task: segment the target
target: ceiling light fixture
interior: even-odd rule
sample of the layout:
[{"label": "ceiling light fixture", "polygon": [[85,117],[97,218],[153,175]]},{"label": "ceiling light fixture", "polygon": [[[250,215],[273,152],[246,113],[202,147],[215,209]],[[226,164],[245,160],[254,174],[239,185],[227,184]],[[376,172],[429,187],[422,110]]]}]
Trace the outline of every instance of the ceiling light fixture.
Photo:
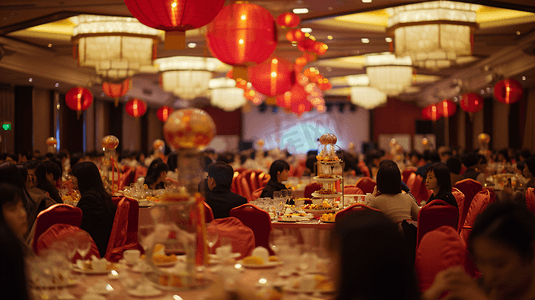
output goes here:
[{"label": "ceiling light fixture", "polygon": [[481,6],[472,4],[448,1],[434,1],[400,6],[386,9],[389,15],[387,33],[395,35],[395,52],[398,57],[411,56],[413,63],[420,67],[437,69],[449,67],[460,56],[470,56],[472,52],[471,34],[478,26],[476,22],[476,11]]},{"label": "ceiling light fixture", "polygon": [[55,83],[55,86],[56,88],[59,87],[59,83]]},{"label": "ceiling light fixture", "polygon": [[363,3],[372,3],[372,0],[362,0]]},{"label": "ceiling light fixture", "polygon": [[392,42],[392,38],[388,37],[387,38],[386,36],[385,41],[389,43]]},{"label": "ceiling light fixture", "polygon": [[332,41],[333,37],[332,35],[328,35],[327,37],[330,41],[331,39]]},{"label": "ceiling light fixture", "polygon": [[294,10],[293,8],[293,13],[298,14],[306,14],[310,11],[306,8],[295,8]]},{"label": "ceiling light fixture", "polygon": [[367,38],[362,38],[361,41],[363,43],[368,43],[371,41]]},{"label": "ceiling light fixture", "polygon": [[197,44],[192,42],[193,43],[189,43],[188,46],[190,48],[194,48],[198,45]]},{"label": "ceiling light fixture", "polygon": [[365,59],[366,63],[366,72],[370,81],[370,86],[374,87],[384,92],[390,96],[397,96],[412,84],[412,79],[413,71],[411,58],[407,56],[406,57],[398,58],[393,54],[389,53],[385,53],[381,54],[366,55]]},{"label": "ceiling light fixture", "polygon": [[244,90],[240,88],[236,88],[236,81],[225,77],[220,78],[212,79],[209,82],[209,87],[211,91],[211,99],[210,101],[211,105],[218,107],[226,111],[233,111],[245,105],[247,101],[244,95]]},{"label": "ceiling light fixture", "polygon": [[50,44],[49,42],[48,47],[51,48],[52,46],[51,42]]},{"label": "ceiling light fixture", "polygon": [[522,33],[520,31],[516,31],[516,35],[520,35]]},{"label": "ceiling light fixture", "polygon": [[353,75],[351,76],[347,76],[346,79],[351,88],[350,90],[351,100],[352,103],[366,109],[373,109],[387,102],[387,94],[381,91],[376,88],[369,86],[370,80],[367,75]]},{"label": "ceiling light fixture", "polygon": [[526,76],[522,76],[522,80],[525,81],[526,80]]},{"label": "ceiling light fixture", "polygon": [[29,78],[29,81],[30,83],[33,82],[33,78]]},{"label": "ceiling light fixture", "polygon": [[311,33],[312,31],[312,29],[310,28],[301,28],[301,31],[304,33]]}]

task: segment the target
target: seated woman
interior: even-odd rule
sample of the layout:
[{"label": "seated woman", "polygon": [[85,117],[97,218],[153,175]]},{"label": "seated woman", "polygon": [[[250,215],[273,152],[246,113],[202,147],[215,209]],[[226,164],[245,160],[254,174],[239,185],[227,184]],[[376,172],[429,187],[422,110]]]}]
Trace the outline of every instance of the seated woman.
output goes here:
[{"label": "seated woman", "polygon": [[458,208],[458,205],[456,199],[451,192],[451,183],[450,172],[448,168],[444,164],[440,163],[435,163],[428,168],[426,172],[426,180],[425,184],[427,189],[433,192],[426,203],[429,203],[434,200],[438,199],[442,200],[451,205]]},{"label": "seated woman", "polygon": [[161,189],[165,188],[165,181],[167,177],[167,173],[169,169],[168,165],[160,158],[155,158],[150,164],[148,168],[144,183],[151,189]]},{"label": "seated woman", "polygon": [[73,176],[73,184],[74,188],[79,190],[81,194],[81,198],[77,206],[82,210],[83,215],[80,228],[86,231],[90,234],[97,246],[101,257],[104,257],[107,248],[108,242],[110,236],[117,207],[112,201],[110,195],[106,192],[101,179],[100,173],[96,165],[92,162],[80,162],[75,165],[72,170]]},{"label": "seated woman", "polygon": [[476,281],[471,277],[460,267],[454,267],[443,271],[436,276],[433,285],[422,295],[422,299],[429,300],[439,299],[445,292],[449,292],[447,299],[535,299],[535,216],[525,208],[512,202],[496,202],[489,205],[477,218],[469,238],[468,248],[472,255],[478,268],[482,273],[480,280]]},{"label": "seated woman", "polygon": [[370,197],[366,197],[366,205],[379,210],[395,223],[399,223],[407,219],[417,220],[418,217],[419,207],[410,195],[402,193],[401,174],[396,162],[390,161],[383,161],[377,173],[377,183],[373,195]]},{"label": "seated woman", "polygon": [[273,192],[282,190],[287,188],[282,182],[288,180],[288,174],[290,169],[290,165],[286,161],[282,160],[276,160],[271,164],[269,172],[270,178],[267,184],[264,188],[259,198],[269,197],[267,198],[273,198]]}]

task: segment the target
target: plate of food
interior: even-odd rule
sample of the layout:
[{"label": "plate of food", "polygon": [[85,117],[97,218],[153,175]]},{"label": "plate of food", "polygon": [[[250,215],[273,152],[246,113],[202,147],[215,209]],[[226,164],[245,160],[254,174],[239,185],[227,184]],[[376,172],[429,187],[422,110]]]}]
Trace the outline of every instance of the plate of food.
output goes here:
[{"label": "plate of food", "polygon": [[277,220],[280,222],[296,222],[310,220],[310,217],[307,216],[306,213],[292,213],[288,214],[285,214],[278,218]]},{"label": "plate of food", "polygon": [[335,191],[323,189],[319,189],[321,190],[318,190],[313,193],[312,194],[313,197],[330,198],[336,198],[341,196],[343,194]]},{"label": "plate of food", "polygon": [[277,266],[279,266],[283,264],[283,262],[279,260],[276,256],[269,256],[268,262],[264,262],[262,258],[255,256],[249,256],[237,262],[246,268],[256,269],[273,268]]},{"label": "plate of food", "polygon": [[341,176],[339,175],[321,174],[320,175],[313,177],[313,179],[319,182],[333,182],[337,181],[341,179]]},{"label": "plate of food", "polygon": [[111,270],[115,270],[119,267],[115,264],[110,262],[106,262],[106,264],[105,268],[101,269],[99,268],[101,267],[96,267],[94,266],[92,261],[86,261],[78,260],[76,264],[73,264],[73,268],[72,270],[77,273],[100,275],[107,274],[111,272]]},{"label": "plate of food", "polygon": [[307,275],[302,277],[291,282],[282,288],[286,291],[294,293],[313,293],[317,292],[324,293],[332,293],[336,292],[334,286],[334,282],[330,279],[322,275]]},{"label": "plate of food", "polygon": [[336,214],[334,213],[325,213],[321,215],[320,220],[325,223],[335,223],[335,218]]}]

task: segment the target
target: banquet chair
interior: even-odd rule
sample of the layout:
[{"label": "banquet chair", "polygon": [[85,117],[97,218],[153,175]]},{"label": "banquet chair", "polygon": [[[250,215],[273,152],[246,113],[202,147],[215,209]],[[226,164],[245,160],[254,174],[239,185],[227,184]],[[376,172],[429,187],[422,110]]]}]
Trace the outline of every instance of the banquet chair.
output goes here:
[{"label": "banquet chair", "polygon": [[250,177],[250,173],[244,174],[243,173],[238,177],[239,179],[239,185],[241,188],[241,190],[239,194],[246,198],[248,202],[251,201],[252,195],[252,191],[246,177]]},{"label": "banquet chair", "polygon": [[373,193],[374,187],[375,189],[376,184],[375,180],[372,179],[368,177],[365,177],[361,178],[357,181],[356,186],[362,190],[365,194],[369,193]]},{"label": "banquet chair", "polygon": [[403,170],[402,174],[402,178],[403,182],[407,184],[408,180],[410,175],[416,172],[417,168],[413,167],[407,167]]},{"label": "banquet chair", "polygon": [[442,200],[438,199],[432,201],[421,208],[418,214],[417,229],[417,237],[416,246],[418,246],[424,236],[429,232],[443,226],[450,226],[454,229],[457,230],[459,216],[458,215],[458,209]]},{"label": "banquet chair", "polygon": [[319,183],[311,183],[307,185],[306,185],[304,189],[304,198],[311,198],[313,193],[316,191],[321,189],[322,185]]},{"label": "banquet chair", "polygon": [[143,252],[143,248],[138,241],[138,232],[139,206],[137,200],[131,199],[124,197],[118,204],[108,244],[105,255],[106,259],[111,262],[117,262],[122,258],[124,250],[132,249],[136,249]]},{"label": "banquet chair", "polygon": [[261,187],[259,188],[252,193],[251,197],[251,201],[253,201],[259,198],[263,191],[264,187]]},{"label": "banquet chair", "polygon": [[210,206],[205,202],[203,202],[204,206],[205,222],[207,224],[213,221],[214,219],[214,215],[212,210]]},{"label": "banquet chair", "polygon": [[80,208],[65,204],[55,204],[44,210],[39,213],[35,222],[35,228],[34,235],[32,241],[32,249],[35,253],[38,238],[50,227],[55,224],[66,224],[78,227],[80,227],[82,220],[82,211]]},{"label": "banquet chair", "polygon": [[265,248],[269,251],[270,255],[274,254],[273,250],[269,247],[269,238],[271,230],[272,230],[271,219],[269,215],[265,210],[261,209],[254,205],[250,204],[244,204],[230,210],[230,217],[234,217],[240,220],[241,222],[252,230],[255,236],[255,248],[260,246]]},{"label": "banquet chair", "polygon": [[111,200],[112,200],[113,203],[117,206],[119,203],[124,197],[117,196],[113,196]]},{"label": "banquet chair", "polygon": [[130,168],[122,174],[119,180],[119,182],[118,189],[121,190],[125,187],[130,185],[131,181],[132,170]]},{"label": "banquet chair", "polygon": [[465,195],[465,199],[460,222],[464,225],[465,219],[472,202],[475,195],[482,190],[482,184],[477,181],[470,178],[459,181],[453,186],[458,189]]},{"label": "banquet chair", "polygon": [[406,182],[407,187],[410,189],[411,193],[413,192],[414,185],[416,178],[416,173],[411,173],[408,178]]},{"label": "banquet chair", "polygon": [[461,229],[463,224],[461,223],[464,206],[465,198],[464,194],[461,191],[454,187],[452,187],[452,193],[455,198],[458,205],[459,211],[459,220],[457,230],[459,233]]},{"label": "banquet chair", "polygon": [[456,230],[450,226],[442,226],[427,233],[421,241],[416,251],[415,264],[415,269],[419,284],[420,290],[422,292],[426,291],[433,283],[436,275],[441,271],[454,266],[462,266],[465,270],[468,256],[465,244],[458,234]]},{"label": "banquet chair", "polygon": [[335,221],[339,220],[353,213],[366,210],[372,210],[379,211],[378,209],[372,208],[363,204],[357,203],[343,209],[337,212],[335,216]]},{"label": "banquet chair", "polygon": [[215,249],[223,245],[224,240],[230,241],[233,253],[240,253],[241,257],[242,258],[250,255],[255,246],[255,235],[252,229],[245,225],[238,219],[234,217],[228,217],[226,218],[216,219],[207,225],[207,232],[217,231],[218,239],[213,247]]},{"label": "banquet chair", "polygon": [[[53,247],[56,242],[65,242],[71,239],[77,240],[76,238],[80,232],[85,232],[84,230],[76,226],[65,224],[54,224],[43,233],[39,237],[37,240],[35,253],[37,256],[41,252]],[[91,238],[91,247],[85,258],[89,258],[93,256],[100,258],[100,256],[97,245]],[[82,258],[79,253],[75,253],[71,261],[74,262],[77,260]]]},{"label": "banquet chair", "polygon": [[533,213],[535,214],[535,191],[533,187],[529,187],[531,188],[527,188],[525,196],[526,204],[527,208]]},{"label": "banquet chair", "polygon": [[238,189],[238,178],[240,173],[236,171],[235,171],[233,175],[233,179],[231,185],[231,191],[234,193],[239,194]]},{"label": "banquet chair", "polygon": [[147,173],[147,168],[142,166],[138,166],[135,170],[133,183],[134,182],[135,184],[140,177],[145,177]]},{"label": "banquet chair", "polygon": [[478,215],[485,210],[489,203],[493,202],[495,195],[486,189],[481,191],[474,196],[467,213],[463,226],[460,231],[460,235],[466,244],[467,243],[475,221]]},{"label": "banquet chair", "polygon": [[425,185],[425,181],[423,177],[416,175],[413,187],[413,189],[411,189],[411,194],[414,196],[418,203],[425,202],[429,199],[429,197],[432,192],[427,189]]}]

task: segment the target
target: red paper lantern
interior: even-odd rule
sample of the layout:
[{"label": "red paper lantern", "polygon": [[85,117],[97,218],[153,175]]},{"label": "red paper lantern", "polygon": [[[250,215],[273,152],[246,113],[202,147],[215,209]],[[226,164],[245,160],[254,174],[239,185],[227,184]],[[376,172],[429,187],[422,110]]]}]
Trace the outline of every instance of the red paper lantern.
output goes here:
[{"label": "red paper lantern", "polygon": [[291,89],[291,87],[296,83],[296,76],[293,64],[288,60],[278,57],[274,57],[254,67],[250,67],[248,71],[249,80],[254,88],[259,92],[267,96],[273,96],[281,94]]},{"label": "red paper lantern", "polygon": [[483,108],[483,99],[479,94],[475,93],[469,93],[462,95],[462,97],[460,103],[461,108],[465,111],[471,113],[475,113],[479,111]]},{"label": "red paper lantern", "polygon": [[[277,45],[277,32],[274,19],[269,11],[255,4],[245,3],[236,3],[225,7],[220,12],[208,26],[206,36],[208,46],[212,55],[226,64],[245,67],[261,63],[267,59],[273,52]],[[239,75],[234,72],[234,76]]]},{"label": "red paper lantern", "polygon": [[277,21],[278,25],[284,28],[286,27],[288,28],[292,28],[298,26],[300,22],[300,18],[296,14],[289,12],[288,13],[284,13],[280,15],[277,17]]},{"label": "red paper lantern", "polygon": [[314,52],[314,48],[316,45],[316,41],[313,40],[309,38],[306,38],[304,39],[298,43],[298,49],[303,52]]},{"label": "red paper lantern", "polygon": [[313,106],[306,98],[291,103],[291,111],[299,116],[300,116],[305,112],[307,112],[311,110]]},{"label": "red paper lantern", "polygon": [[522,98],[523,94],[523,89],[521,84],[517,81],[513,79],[504,79],[497,83],[494,88],[494,95],[497,100],[503,103],[508,104],[512,104],[518,102]]},{"label": "red paper lantern", "polygon": [[185,48],[185,31],[192,29],[199,28],[208,24],[215,18],[224,6],[224,0],[175,0],[171,1],[167,0],[125,0],[125,4],[134,17],[143,24],[149,27],[166,31],[165,40],[165,49],[180,49]]},{"label": "red paper lantern", "polygon": [[147,107],[144,101],[137,99],[133,99],[129,101],[128,101],[125,107],[126,112],[131,116],[134,117],[140,117],[144,115],[146,113]]},{"label": "red paper lantern", "polygon": [[174,111],[173,108],[172,108],[168,106],[164,106],[160,108],[159,108],[157,112],[157,116],[160,121],[165,122],[166,122],[170,114]]},{"label": "red paper lantern", "polygon": [[278,107],[279,106],[285,108],[290,108],[292,107],[294,102],[299,102],[299,103],[303,100],[307,100],[307,96],[308,96],[303,86],[299,84],[294,84],[291,89],[283,94],[279,95],[276,99]]},{"label": "red paper lantern", "polygon": [[84,88],[80,87],[76,87],[69,90],[65,96],[65,100],[68,107],[72,110],[76,111],[79,117],[82,111],[84,111],[88,109],[92,103],[93,99],[92,93],[88,90]]},{"label": "red paper lantern", "polygon": [[286,39],[291,42],[293,43],[302,41],[305,37],[305,34],[300,30],[302,29],[290,29],[286,34]]},{"label": "red paper lantern", "polygon": [[438,109],[437,104],[432,104],[422,109],[422,118],[425,120],[430,120],[434,121],[438,120],[441,116],[438,112]]},{"label": "red paper lantern", "polygon": [[318,88],[323,91],[326,91],[331,89],[332,87],[332,85],[327,78],[323,78],[322,80],[317,83]]},{"label": "red paper lantern", "polygon": [[127,79],[120,83],[104,82],[102,85],[103,92],[109,97],[110,97],[114,98],[115,102],[115,107],[119,106],[118,105],[119,98],[123,96],[127,93],[131,86],[131,80]]},{"label": "red paper lantern", "polygon": [[452,116],[456,113],[457,108],[455,102],[454,102],[450,100],[444,100],[437,104],[437,111],[439,115],[448,118]]},{"label": "red paper lantern", "polygon": [[313,48],[313,52],[319,55],[324,55],[326,52],[328,48],[328,46],[324,43],[317,41],[316,40]]}]

